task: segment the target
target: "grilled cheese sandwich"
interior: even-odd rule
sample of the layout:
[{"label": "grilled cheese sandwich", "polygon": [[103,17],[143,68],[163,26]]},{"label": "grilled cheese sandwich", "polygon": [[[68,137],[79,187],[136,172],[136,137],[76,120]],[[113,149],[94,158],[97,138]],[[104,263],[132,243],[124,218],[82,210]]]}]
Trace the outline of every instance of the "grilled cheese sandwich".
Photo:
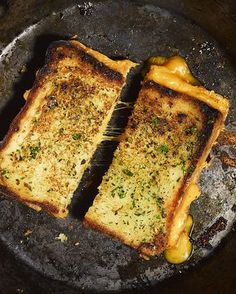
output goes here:
[{"label": "grilled cheese sandwich", "polygon": [[126,244],[137,249],[143,254],[150,256],[158,254],[168,249],[176,246],[187,221],[189,205],[200,193],[196,183],[207,156],[212,146],[223,127],[229,105],[227,99],[196,84],[196,80],[189,79],[189,72],[176,69],[179,64],[179,59],[175,57],[170,60],[163,60],[160,65],[152,65],[147,74],[127,127],[117,149],[114,154],[114,159],[99,188],[99,192],[85,217],[85,224],[102,231],[122,241]]},{"label": "grilled cheese sandwich", "polygon": [[2,190],[16,197],[31,207],[38,210],[43,208],[48,212],[58,217],[65,217],[68,212],[67,208],[74,192],[98,145],[102,141],[102,136],[110,119],[116,103],[120,98],[122,90],[126,83],[126,77],[130,71],[136,64],[128,60],[114,61],[100,53],[91,49],[76,41],[60,41],[52,44],[47,53],[46,64],[38,73],[32,89],[26,92],[25,96],[27,100],[24,107],[14,120],[0,150],[0,185]]}]

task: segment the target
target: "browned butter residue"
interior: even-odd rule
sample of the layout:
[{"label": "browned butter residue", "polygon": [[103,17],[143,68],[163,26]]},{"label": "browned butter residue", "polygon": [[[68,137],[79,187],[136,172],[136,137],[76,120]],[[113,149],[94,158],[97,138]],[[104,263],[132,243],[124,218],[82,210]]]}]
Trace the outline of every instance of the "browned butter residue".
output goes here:
[{"label": "browned butter residue", "polygon": [[[236,132],[234,131],[222,131],[217,141],[219,145],[236,145]],[[231,158],[227,153],[223,151],[220,156],[220,158],[223,164],[236,168],[236,159]]]},{"label": "browned butter residue", "polygon": [[220,156],[220,158],[223,164],[224,163],[226,165],[236,168],[236,160],[230,157],[226,152],[222,152]]},{"label": "browned butter residue", "polygon": [[218,140],[216,141],[221,145],[236,145],[236,131],[222,131],[219,136]]}]

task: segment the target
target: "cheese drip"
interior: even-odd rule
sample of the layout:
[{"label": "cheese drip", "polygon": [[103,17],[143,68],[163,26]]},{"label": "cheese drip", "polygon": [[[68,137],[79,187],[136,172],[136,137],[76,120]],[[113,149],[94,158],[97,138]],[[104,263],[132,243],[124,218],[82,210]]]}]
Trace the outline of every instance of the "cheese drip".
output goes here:
[{"label": "cheese drip", "polygon": [[190,240],[189,237],[193,224],[193,220],[191,215],[188,215],[186,220],[184,229],[180,235],[178,240],[176,246],[169,249],[165,250],[164,255],[166,259],[169,263],[175,264],[179,264],[184,262],[189,259],[190,256],[192,251],[192,245]]}]

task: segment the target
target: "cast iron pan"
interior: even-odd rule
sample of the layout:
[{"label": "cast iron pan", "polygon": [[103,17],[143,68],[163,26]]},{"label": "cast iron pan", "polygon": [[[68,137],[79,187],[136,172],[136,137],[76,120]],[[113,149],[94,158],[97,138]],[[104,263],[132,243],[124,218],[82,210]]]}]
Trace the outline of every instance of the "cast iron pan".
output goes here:
[{"label": "cast iron pan", "polygon": [[[200,180],[203,195],[191,205],[191,213],[194,218],[194,230],[192,236],[194,250],[191,259],[186,263],[176,266],[168,264],[162,256],[156,257],[147,261],[140,258],[137,252],[102,234],[83,227],[81,219],[96,192],[96,187],[110,162],[112,153],[116,146],[108,142],[104,142],[94,158],[92,166],[86,173],[75,194],[68,218],[62,220],[51,217],[43,212],[37,213],[14,200],[0,194],[0,242],[3,248],[1,254],[4,261],[4,254],[9,254],[17,263],[16,267],[19,271],[19,280],[22,279],[21,271],[30,273],[30,277],[35,279],[34,289],[28,288],[22,289],[18,286],[9,284],[7,293],[21,292],[32,293],[43,290],[49,293],[75,293],[90,292],[127,291],[136,289],[140,291],[155,289],[157,283],[184,271],[193,266],[210,254],[231,229],[236,217],[236,189],[235,185],[236,168],[222,163],[222,154],[235,158],[235,145],[230,145],[223,141],[215,146],[211,155],[214,159],[210,168],[203,170]],[[209,34],[188,18],[156,4],[149,4],[137,1],[122,1],[93,1],[71,5],[53,13],[28,27],[6,46],[2,50],[0,57],[0,125],[1,137],[5,135],[10,122],[24,103],[22,96],[23,92],[32,86],[36,70],[42,66],[46,49],[52,41],[70,38],[76,34],[81,42],[113,58],[128,58],[137,62],[141,62],[151,56],[159,55],[168,56],[178,54],[185,57],[195,76],[208,88],[228,97],[231,102],[231,110],[226,122],[226,130],[235,131],[236,109],[236,78],[234,64],[221,47]],[[118,113],[118,121],[124,126],[129,111],[122,108]],[[69,238],[65,243],[56,238],[61,232]],[[110,125],[116,127],[118,123],[116,117]],[[56,284],[57,288],[49,288]]]}]

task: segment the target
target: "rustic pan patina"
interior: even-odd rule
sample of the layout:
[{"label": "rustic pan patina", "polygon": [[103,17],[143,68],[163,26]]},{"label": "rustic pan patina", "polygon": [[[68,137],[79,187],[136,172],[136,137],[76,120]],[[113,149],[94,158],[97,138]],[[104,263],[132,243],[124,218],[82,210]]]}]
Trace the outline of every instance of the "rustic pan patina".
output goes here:
[{"label": "rustic pan patina", "polygon": [[[233,60],[236,55],[235,18],[235,1],[191,1],[113,1],[36,1],[30,0],[27,7],[24,1],[7,1],[0,11],[0,44],[2,51],[0,58],[0,126],[1,138],[5,134],[10,122],[23,104],[23,92],[32,86],[36,70],[43,64],[46,49],[53,40],[68,39],[77,34],[80,41],[114,58],[128,58],[137,62],[141,62],[151,56],[160,55],[168,56],[179,54],[186,58],[193,72],[206,87],[228,97],[231,101],[231,107],[225,128],[231,133],[222,135],[211,156],[215,157],[211,167],[203,171],[200,181],[202,195],[190,208],[195,221],[193,236],[194,252],[188,263],[176,266],[168,264],[162,256],[146,261],[142,260],[135,251],[100,233],[82,227],[81,217],[91,203],[100,179],[111,159],[107,152],[111,155],[117,143],[104,142],[94,158],[92,169],[88,170],[76,193],[71,208],[71,216],[64,220],[55,219],[42,212],[38,214],[19,203],[5,196],[0,195],[0,207],[1,279],[0,283],[3,293],[14,293],[22,290],[26,293],[38,293],[43,290],[52,293],[70,293],[94,291],[104,292],[109,290],[124,291],[136,289],[143,293],[144,289],[154,292],[161,289],[163,293],[175,293],[176,287],[181,285],[187,293],[192,286],[197,290],[206,289],[207,279],[198,277],[211,270],[216,273],[214,279],[208,277],[214,286],[218,283],[217,274],[221,274],[221,279],[226,279],[223,273],[215,268],[217,261],[228,260],[227,270],[223,270],[229,278],[225,290],[230,292],[235,276],[232,266],[236,256],[233,252],[235,233],[231,233],[231,238],[225,248],[217,250],[216,254],[199,268],[184,275],[157,285],[157,283],[189,268],[211,253],[221,240],[232,228],[236,214],[235,186],[236,172],[234,164],[235,143],[232,139],[232,132],[236,127],[236,103],[235,70]],[[121,123],[120,127],[124,126],[129,111],[122,106],[112,121],[111,126]],[[65,243],[57,239],[61,232],[69,238]],[[131,96],[136,96],[135,88],[130,90]],[[210,287],[207,293],[213,293]],[[207,30],[202,29],[197,22]],[[222,286],[227,283],[218,284]]]}]

